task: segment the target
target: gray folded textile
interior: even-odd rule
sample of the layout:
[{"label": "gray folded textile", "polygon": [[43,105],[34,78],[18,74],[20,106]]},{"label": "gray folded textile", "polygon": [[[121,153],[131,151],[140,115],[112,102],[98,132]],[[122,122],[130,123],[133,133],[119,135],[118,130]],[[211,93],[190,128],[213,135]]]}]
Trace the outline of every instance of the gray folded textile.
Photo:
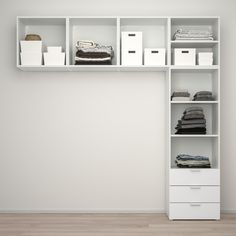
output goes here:
[{"label": "gray folded textile", "polygon": [[204,119],[194,119],[196,120],[193,119],[191,120],[180,120],[179,119],[178,124],[182,125],[189,124],[206,124],[206,120]]},{"label": "gray folded textile", "polygon": [[175,129],[182,129],[197,128],[206,128],[206,124],[186,124],[184,125],[177,125]]},{"label": "gray folded textile", "polygon": [[203,112],[201,111],[196,111],[198,110],[194,111],[189,111],[185,113],[184,114],[184,115],[195,114],[203,114]]},{"label": "gray folded textile", "polygon": [[187,92],[173,92],[172,95],[172,97],[190,97],[190,94]]},{"label": "gray folded textile", "polygon": [[171,100],[174,101],[190,101],[191,100],[190,97],[171,97]]},{"label": "gray folded textile", "polygon": [[194,94],[196,95],[193,96],[204,95],[212,95],[212,92],[210,91],[200,91]]},{"label": "gray folded textile", "polygon": [[204,97],[197,97],[192,100],[194,101],[212,101],[216,100],[212,97],[206,97],[202,96]]},{"label": "gray folded textile", "polygon": [[211,31],[207,30],[193,30],[183,29],[179,29],[174,33],[173,38],[175,40],[214,40],[213,33]]},{"label": "gray folded textile", "polygon": [[181,154],[177,155],[176,159],[181,160],[209,160],[209,157],[203,156],[198,155],[196,156],[185,154]]},{"label": "gray folded textile", "polygon": [[183,120],[198,119],[204,119],[205,118],[204,114],[187,114],[182,117]]},{"label": "gray folded textile", "polygon": [[202,111],[203,113],[203,108],[202,107],[192,106],[193,107],[189,107],[185,109],[184,114],[188,112],[195,111]]}]

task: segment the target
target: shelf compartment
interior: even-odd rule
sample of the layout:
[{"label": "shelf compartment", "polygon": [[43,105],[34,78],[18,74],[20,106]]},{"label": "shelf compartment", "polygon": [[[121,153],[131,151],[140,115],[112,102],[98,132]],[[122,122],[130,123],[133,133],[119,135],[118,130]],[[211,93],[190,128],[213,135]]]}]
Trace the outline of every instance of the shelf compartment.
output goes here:
[{"label": "shelf compartment", "polygon": [[186,137],[171,139],[171,168],[181,170],[188,170],[197,169],[195,168],[181,168],[177,167],[175,162],[176,156],[180,154],[197,155],[205,156],[209,157],[210,162],[211,164],[211,168],[206,168],[206,170],[210,170],[212,169],[219,168],[219,155],[218,142],[219,142],[218,138],[207,136],[205,138],[195,137],[190,138],[185,136]]},{"label": "shelf compartment", "polygon": [[[143,34],[143,50],[146,48],[165,48],[167,51],[168,31],[168,22],[167,18],[161,18],[155,17],[151,18],[139,17],[140,18],[121,17],[120,20],[120,32],[129,31],[141,31]],[[166,50],[166,65],[167,63],[167,57],[168,53]]]},{"label": "shelf compartment", "polygon": [[171,18],[171,41],[173,38],[173,36],[177,29],[185,29],[204,30],[208,30],[212,31],[214,36],[214,40],[219,40],[219,30],[218,32],[219,24],[219,18],[217,17],[211,17],[207,18],[207,17],[202,18],[200,17],[196,18],[192,17],[174,17],[176,18]]},{"label": "shelf compartment", "polygon": [[197,104],[197,103],[202,104],[206,103],[207,104],[213,104],[218,103],[219,97],[219,93],[218,80],[219,75],[218,70],[204,70],[204,69],[199,71],[197,70],[180,70],[176,69],[178,70],[171,70],[171,95],[174,91],[182,89],[187,89],[191,95],[191,99],[192,99],[195,93],[199,91],[212,91],[215,101],[179,101],[171,101],[172,104],[179,104],[183,103],[190,104],[192,103]]},{"label": "shelf compartment", "polygon": [[[113,17],[107,18],[84,18],[71,17],[69,20],[69,41],[70,49],[69,47],[70,57],[70,65],[75,65],[76,45],[77,41],[82,40],[91,40],[102,45],[112,46],[114,51],[114,57],[112,60],[112,65],[117,65],[117,18]],[[80,64],[75,66],[80,67]]]},{"label": "shelf compartment", "polygon": [[17,20],[17,64],[19,67],[20,63],[20,41],[25,39],[26,34],[38,34],[41,36],[43,45],[43,52],[47,52],[47,46],[62,46],[62,51],[65,52],[66,50],[66,18],[60,17],[51,18],[49,17],[18,17]]},{"label": "shelf compartment", "polygon": [[[218,134],[218,104],[200,104],[196,105],[199,106],[203,108],[204,116],[205,114],[206,123],[207,135],[212,135]],[[186,108],[194,106],[195,105],[189,104],[173,104],[173,106],[171,106],[171,134],[174,135],[175,135],[176,130],[175,128],[178,122],[178,120],[180,120],[182,116],[184,111]],[[183,135],[181,134],[180,134],[178,135]]]}]

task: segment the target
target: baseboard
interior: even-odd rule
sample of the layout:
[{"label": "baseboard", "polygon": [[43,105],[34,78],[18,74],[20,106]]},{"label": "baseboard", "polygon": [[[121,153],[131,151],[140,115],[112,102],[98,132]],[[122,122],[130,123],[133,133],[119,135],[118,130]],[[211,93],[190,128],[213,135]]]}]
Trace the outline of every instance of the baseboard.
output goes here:
[{"label": "baseboard", "polygon": [[222,213],[225,214],[223,213],[228,214],[236,214],[236,209],[221,209],[221,213]]},{"label": "baseboard", "polygon": [[83,214],[90,213],[90,214],[97,213],[115,213],[113,214],[120,213],[131,213],[136,214],[155,213],[159,213],[159,214],[167,212],[164,210],[166,209],[26,209],[28,210],[22,209],[0,209],[0,213],[73,213],[85,213]]}]

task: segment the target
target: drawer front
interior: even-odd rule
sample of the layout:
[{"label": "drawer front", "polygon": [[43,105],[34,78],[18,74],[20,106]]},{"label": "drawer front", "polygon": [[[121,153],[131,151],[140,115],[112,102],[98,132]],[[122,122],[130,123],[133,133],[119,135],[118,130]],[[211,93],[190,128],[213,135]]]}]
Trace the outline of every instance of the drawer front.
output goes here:
[{"label": "drawer front", "polygon": [[220,185],[220,173],[219,169],[171,169],[169,178],[170,176],[169,182],[170,180],[170,185]]},{"label": "drawer front", "polygon": [[220,219],[220,204],[218,203],[172,203],[170,204],[169,213],[169,218],[174,220],[175,219]]},{"label": "drawer front", "polygon": [[122,65],[142,65],[142,51],[138,50],[122,50],[122,61],[121,59]]},{"label": "drawer front", "polygon": [[220,187],[218,186],[170,186],[170,192],[169,196],[170,198],[170,202],[180,202],[178,203],[185,202],[214,202],[219,203],[220,201]]},{"label": "drawer front", "polygon": [[121,46],[122,50],[141,50],[142,52],[142,32],[122,32],[122,37]]}]

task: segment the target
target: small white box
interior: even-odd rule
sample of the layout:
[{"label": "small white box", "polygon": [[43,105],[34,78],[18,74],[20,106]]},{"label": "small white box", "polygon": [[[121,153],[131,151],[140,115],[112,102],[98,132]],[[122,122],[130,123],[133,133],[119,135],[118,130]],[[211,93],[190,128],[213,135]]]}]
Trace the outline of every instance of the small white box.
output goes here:
[{"label": "small white box", "polygon": [[133,66],[139,66],[143,64],[142,61],[142,51],[140,50],[122,50],[122,65]]},{"label": "small white box", "polygon": [[30,52],[41,53],[42,51],[42,41],[27,41],[21,40],[23,41],[20,41],[21,48],[21,52]]},{"label": "small white box", "polygon": [[194,48],[175,48],[174,51],[174,65],[184,65],[195,66],[196,64],[196,49]]},{"label": "small white box", "polygon": [[21,65],[26,66],[38,66],[42,65],[42,53],[40,52],[22,52],[21,54],[20,52],[21,60]]},{"label": "small white box", "polygon": [[121,35],[122,35],[121,40],[121,46],[122,50],[141,50],[142,52],[142,32],[122,32]]},{"label": "small white box", "polygon": [[201,52],[199,53],[198,54],[198,65],[213,65],[213,52]]},{"label": "small white box", "polygon": [[47,48],[47,52],[52,53],[61,53],[62,51],[62,47],[60,46],[48,46]]},{"label": "small white box", "polygon": [[166,64],[165,62],[165,58],[166,50],[165,48],[145,48],[144,51],[144,65],[151,65],[162,66]]},{"label": "small white box", "polygon": [[44,52],[44,65],[51,66],[58,66],[65,65],[65,53],[50,53],[46,52],[45,54]]}]

